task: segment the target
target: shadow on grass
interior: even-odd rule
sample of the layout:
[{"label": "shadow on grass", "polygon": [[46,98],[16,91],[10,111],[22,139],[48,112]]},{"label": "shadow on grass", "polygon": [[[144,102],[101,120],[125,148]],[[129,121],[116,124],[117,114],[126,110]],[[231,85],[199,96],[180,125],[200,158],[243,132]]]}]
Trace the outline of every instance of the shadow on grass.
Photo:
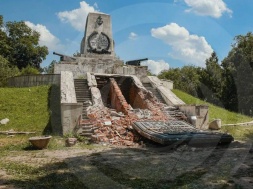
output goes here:
[{"label": "shadow on grass", "polygon": [[[14,173],[14,179],[9,180],[9,183],[18,187],[26,188],[30,189],[35,188],[57,188],[61,189],[70,188],[138,188],[144,189],[162,188],[180,188],[184,187],[191,188],[191,184],[198,181],[201,177],[210,172],[225,155],[227,150],[234,147],[224,146],[214,147],[210,149],[210,153],[205,156],[193,165],[192,164],[194,161],[189,160],[187,154],[192,153],[194,158],[195,152],[191,151],[191,147],[174,149],[169,146],[156,146],[152,144],[144,148],[114,148],[90,154],[78,154],[77,156],[64,159],[64,162],[50,163],[39,168],[28,167],[30,168],[15,167],[15,171],[19,173],[16,177]],[[178,169],[180,167],[179,163],[185,164],[186,168],[180,172]],[[29,148],[26,150],[34,150]],[[203,149],[197,149],[200,151]],[[201,183],[204,185],[207,183]]]},{"label": "shadow on grass", "polygon": [[246,137],[252,141],[253,143],[253,127],[252,125],[252,130],[251,130],[247,133],[245,133],[245,137]]},{"label": "shadow on grass", "polygon": [[58,163],[50,164],[46,165],[40,168],[32,168],[20,167],[18,171],[23,174],[16,179],[12,179],[5,183],[7,185],[13,185],[16,187],[18,187],[30,189],[61,189],[70,188],[77,189],[81,188],[85,189],[87,188],[74,174],[69,171],[69,168],[67,164],[63,162],[56,162]]}]

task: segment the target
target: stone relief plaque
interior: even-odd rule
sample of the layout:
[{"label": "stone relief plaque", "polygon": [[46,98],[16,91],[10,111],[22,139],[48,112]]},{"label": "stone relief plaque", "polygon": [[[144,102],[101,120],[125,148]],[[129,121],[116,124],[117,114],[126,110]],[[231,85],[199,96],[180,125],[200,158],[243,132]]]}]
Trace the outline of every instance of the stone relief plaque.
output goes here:
[{"label": "stone relief plaque", "polygon": [[109,50],[110,44],[110,40],[108,36],[102,32],[101,33],[95,32],[94,32],[89,36],[88,40],[88,44],[90,48],[90,52],[103,54],[107,54],[111,52],[107,51]]}]

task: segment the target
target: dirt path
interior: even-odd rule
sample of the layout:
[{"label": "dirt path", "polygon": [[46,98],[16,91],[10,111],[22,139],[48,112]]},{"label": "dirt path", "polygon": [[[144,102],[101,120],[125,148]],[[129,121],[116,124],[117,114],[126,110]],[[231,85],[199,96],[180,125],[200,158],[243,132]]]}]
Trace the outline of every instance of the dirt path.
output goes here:
[{"label": "dirt path", "polygon": [[[48,170],[48,165],[53,167],[62,163],[66,165],[63,170],[58,167],[54,171],[67,173],[71,173],[75,179],[82,183],[87,188],[181,188],[253,188],[253,153],[249,152],[252,146],[252,142],[239,142],[235,141],[228,146],[215,148],[211,147],[200,148],[185,146],[181,146],[176,149],[172,149],[169,147],[155,146],[151,145],[144,147],[135,148],[117,147],[96,147],[90,150],[77,147],[54,151],[50,150],[34,151],[11,152],[6,156],[0,158],[1,161],[18,163]],[[0,189],[14,187],[16,186],[3,183],[4,179],[6,182],[14,176],[2,169],[0,171]]]}]

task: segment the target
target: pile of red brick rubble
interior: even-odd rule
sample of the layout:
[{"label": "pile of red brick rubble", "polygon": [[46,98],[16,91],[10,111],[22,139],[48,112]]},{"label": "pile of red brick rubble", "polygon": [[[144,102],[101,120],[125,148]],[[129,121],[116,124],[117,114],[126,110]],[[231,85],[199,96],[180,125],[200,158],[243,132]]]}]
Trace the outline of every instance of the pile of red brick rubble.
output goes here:
[{"label": "pile of red brick rubble", "polygon": [[132,123],[136,121],[146,121],[148,120],[165,121],[169,119],[163,111],[164,104],[158,102],[158,100],[150,92],[138,87],[134,86],[130,91],[130,100],[132,105],[139,108],[133,109],[130,104],[128,104],[123,95],[115,80],[111,79],[111,84],[110,95],[112,107],[113,109],[106,108],[102,109],[98,109],[87,115],[93,123],[95,129],[92,137],[92,141],[98,143],[108,143],[116,145],[120,145],[131,146],[137,145],[141,138],[139,134],[134,131],[132,127]]}]

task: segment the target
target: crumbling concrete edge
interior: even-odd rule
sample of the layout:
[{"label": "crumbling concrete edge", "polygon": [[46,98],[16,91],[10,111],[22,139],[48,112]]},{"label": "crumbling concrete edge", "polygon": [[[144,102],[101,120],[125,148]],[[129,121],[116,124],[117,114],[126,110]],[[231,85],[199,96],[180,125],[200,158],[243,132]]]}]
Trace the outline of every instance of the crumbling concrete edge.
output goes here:
[{"label": "crumbling concrete edge", "polygon": [[163,84],[163,83],[160,79],[155,76],[147,76],[147,78],[151,84],[153,88],[156,88],[161,95],[165,101],[167,105],[172,105],[170,106],[179,105],[184,105],[185,103],[173,93],[170,89],[165,87]]},{"label": "crumbling concrete edge", "polygon": [[184,104],[186,105],[178,105],[179,109],[187,116],[189,122],[197,128],[203,130],[208,130],[209,122],[209,109],[208,105],[188,105]]},{"label": "crumbling concrete edge", "polygon": [[144,89],[146,91],[145,87],[142,85],[141,81],[137,76],[133,75],[128,75],[114,74],[108,74],[94,73],[94,76],[105,76],[110,77],[110,76],[114,77],[112,76],[125,77],[129,77],[133,79],[133,81],[137,87]]},{"label": "crumbling concrete edge", "polygon": [[97,82],[94,74],[89,72],[86,73],[87,77],[88,86],[91,87],[97,87]]}]

